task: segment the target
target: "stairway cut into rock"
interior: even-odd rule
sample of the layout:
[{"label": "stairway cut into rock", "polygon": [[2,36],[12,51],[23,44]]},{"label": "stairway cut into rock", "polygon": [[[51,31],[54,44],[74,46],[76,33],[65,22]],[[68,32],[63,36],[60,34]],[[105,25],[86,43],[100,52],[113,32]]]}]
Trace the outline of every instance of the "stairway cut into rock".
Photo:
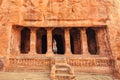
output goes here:
[{"label": "stairway cut into rock", "polygon": [[50,74],[51,80],[76,80],[75,77],[73,68],[68,64],[67,63],[66,58],[62,58],[58,57],[60,58],[55,58],[55,64],[52,65],[51,69],[51,73]]}]

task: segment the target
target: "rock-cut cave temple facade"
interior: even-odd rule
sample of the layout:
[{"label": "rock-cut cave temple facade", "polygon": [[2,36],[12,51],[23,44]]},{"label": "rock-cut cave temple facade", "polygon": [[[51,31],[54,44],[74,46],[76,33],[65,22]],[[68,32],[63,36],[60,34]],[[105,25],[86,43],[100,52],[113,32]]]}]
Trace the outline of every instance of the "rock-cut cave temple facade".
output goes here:
[{"label": "rock-cut cave temple facade", "polygon": [[[50,77],[53,78],[60,77],[56,75],[57,70],[63,66],[69,69],[68,71],[71,75],[68,76],[69,80],[74,80],[75,76],[74,77],[74,72],[87,72],[105,74],[111,74],[120,77],[120,21],[120,0],[0,0],[0,72],[9,71],[35,71],[33,72],[40,71],[50,71]],[[62,71],[57,71],[60,72]]]}]

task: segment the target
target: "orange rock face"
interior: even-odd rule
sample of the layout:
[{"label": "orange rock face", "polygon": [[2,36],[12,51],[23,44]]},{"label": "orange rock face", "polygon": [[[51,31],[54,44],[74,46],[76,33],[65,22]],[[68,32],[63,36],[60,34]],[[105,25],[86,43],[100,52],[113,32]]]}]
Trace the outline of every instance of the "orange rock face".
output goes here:
[{"label": "orange rock face", "polygon": [[[20,35],[20,31],[25,27],[29,28],[30,32],[30,35],[34,37],[30,37],[30,45],[27,46],[33,46],[29,48],[31,49],[31,55],[34,56],[34,52],[36,47],[36,43],[35,42],[33,42],[37,40],[35,36],[36,32],[37,32],[36,28],[44,28],[48,30],[45,32],[41,32],[42,35],[37,37],[45,36],[44,35],[50,40],[46,42],[47,46],[47,56],[53,56],[52,45],[52,37],[56,39],[55,35],[60,35],[66,39],[62,41],[61,42],[66,45],[63,45],[64,48],[63,51],[67,57],[72,55],[70,49],[71,44],[69,44],[71,35],[69,35],[68,29],[74,28],[78,27],[81,31],[81,35],[83,31],[90,27],[94,28],[94,29],[98,34],[101,33],[98,37],[99,37],[98,44],[96,44],[100,46],[97,46],[99,50],[98,51],[102,53],[104,57],[108,57],[108,53],[106,56],[103,53],[108,51],[112,57],[110,57],[111,59],[115,61],[114,68],[115,72],[119,74],[117,74],[119,77],[120,71],[120,22],[119,24],[120,18],[120,1],[118,0],[0,0],[0,59],[1,57],[0,64],[0,68],[4,67],[8,67],[9,59],[11,56],[15,58],[16,58],[16,56],[12,56],[12,53],[16,55],[20,53]],[[81,47],[82,53],[86,53],[85,56],[89,51],[90,50],[86,51],[88,49],[83,44],[87,45],[88,44],[83,41],[87,41],[84,35],[80,36],[80,35],[77,36],[81,37],[81,44],[77,43],[77,39],[72,43],[81,45],[83,45],[78,47],[74,48],[77,50]],[[54,28],[58,28],[56,27],[64,29],[66,31],[60,32],[54,31]],[[102,26],[106,26],[104,31],[99,30],[95,29],[98,28]],[[40,41],[37,44],[42,45]],[[46,63],[48,67],[50,63]],[[100,48],[101,45],[106,45],[101,47],[103,48]],[[87,59],[89,57],[91,58],[90,56],[86,56]],[[33,28],[35,32],[32,33]],[[103,40],[99,38],[102,36]],[[71,65],[72,65],[72,63],[68,61]],[[74,63],[79,65],[81,65],[78,63]],[[101,32],[105,33],[107,34],[102,34],[103,33]],[[76,46],[77,45],[72,45],[72,46]],[[74,53],[74,49],[72,52]],[[67,54],[67,53],[69,53],[71,54]],[[83,34],[85,33],[84,31]],[[51,34],[48,33],[53,33]],[[101,42],[103,41],[104,43]]]}]

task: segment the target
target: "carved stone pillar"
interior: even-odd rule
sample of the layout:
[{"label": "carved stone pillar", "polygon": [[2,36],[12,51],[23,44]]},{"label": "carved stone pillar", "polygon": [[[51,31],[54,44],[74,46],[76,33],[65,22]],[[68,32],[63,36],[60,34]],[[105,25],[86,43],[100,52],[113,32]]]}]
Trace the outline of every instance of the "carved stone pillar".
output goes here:
[{"label": "carved stone pillar", "polygon": [[53,56],[54,54],[52,48],[52,29],[49,29],[48,27],[47,32],[47,51],[46,56]]},{"label": "carved stone pillar", "polygon": [[69,28],[66,28],[65,31],[65,55],[69,56],[72,55],[71,51],[70,38]]},{"label": "carved stone pillar", "polygon": [[88,51],[88,47],[87,38],[86,29],[84,28],[82,29],[81,30],[81,36],[82,48],[82,54],[85,55],[90,55]]},{"label": "carved stone pillar", "polygon": [[[98,48],[99,46],[98,50],[98,54],[102,56],[106,56],[110,54],[108,54],[109,52],[107,44],[108,40],[107,42],[106,37],[105,30],[103,28],[99,28],[101,29],[97,30],[97,38]],[[107,52],[106,53],[106,51],[107,51]]]},{"label": "carved stone pillar", "polygon": [[18,34],[17,38],[18,37],[17,41],[18,41],[17,54],[17,55],[21,54],[21,50],[19,49],[21,49],[20,45],[21,47],[21,32],[23,28],[24,27],[19,27],[18,29],[20,30],[16,32],[18,32],[17,36]]},{"label": "carved stone pillar", "polygon": [[[20,48],[21,44],[21,32],[23,28],[21,27],[13,27],[13,29],[17,30],[13,32],[12,35],[11,40],[12,38],[11,43],[13,45],[10,51],[10,53],[13,53],[14,50],[14,54],[10,54],[13,55],[19,55],[21,52],[21,46]],[[13,36],[14,36],[14,37],[13,38]],[[15,43],[17,44],[14,44]]]},{"label": "carved stone pillar", "polygon": [[35,54],[36,52],[36,29],[34,28],[31,29],[30,40],[30,52],[28,53],[32,54]]}]

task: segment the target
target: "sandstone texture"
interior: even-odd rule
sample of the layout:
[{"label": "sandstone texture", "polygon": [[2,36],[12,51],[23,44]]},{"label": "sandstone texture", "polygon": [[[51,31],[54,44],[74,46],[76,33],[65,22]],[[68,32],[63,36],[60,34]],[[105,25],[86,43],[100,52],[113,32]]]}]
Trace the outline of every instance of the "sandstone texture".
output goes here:
[{"label": "sandstone texture", "polygon": [[[45,72],[46,73],[42,72],[30,72],[32,73],[24,72],[1,72],[0,74],[1,80],[9,80],[7,79],[12,80],[17,80],[15,79],[20,80],[50,80],[49,77],[49,73]],[[77,80],[82,80],[80,79],[85,80],[113,80],[111,75],[98,75],[94,74],[80,73],[75,73],[79,75],[77,75]]]},{"label": "sandstone texture", "polygon": [[[22,60],[20,60],[20,56],[14,57],[16,59],[10,58],[11,62],[10,60],[9,62],[9,58],[12,54],[17,54],[18,49],[19,45],[20,38],[18,29],[21,30],[21,27],[28,27],[34,31],[36,30],[32,28],[36,28],[43,27],[48,28],[47,34],[48,34],[47,37],[49,37],[48,46],[48,52],[47,56],[52,55],[53,51],[49,49],[52,47],[51,40],[52,35],[48,33],[53,32],[52,31],[54,27],[66,28],[66,31],[65,35],[66,39],[65,39],[66,43],[64,42],[68,48],[69,46],[70,48],[69,39],[68,39],[70,36],[66,34],[68,34],[67,28],[71,28],[78,27],[83,29],[80,29],[84,31],[84,29],[82,28],[94,27],[94,28],[102,26],[106,26],[106,31],[108,39],[107,45],[108,43],[109,45],[109,50],[108,52],[112,54],[105,54],[105,56],[104,57],[110,56],[112,57],[108,57],[113,60],[110,65],[109,59],[99,57],[98,55],[100,61],[108,61],[107,64],[105,64],[104,68],[103,73],[109,73],[109,69],[105,67],[107,66],[114,66],[114,68],[112,68],[112,72],[110,71],[112,75],[116,75],[115,76],[120,78],[120,0],[0,0],[0,71],[5,71],[8,66],[10,61],[12,65],[15,65],[14,61],[18,61],[20,68],[21,64],[23,65],[27,65],[26,62],[25,64],[27,55],[24,56]],[[47,58],[45,63],[45,59],[42,59],[41,63],[39,60],[37,61],[42,64],[39,65],[45,65],[45,68],[40,68],[44,70],[46,69],[50,70],[50,65],[54,63],[48,59]],[[80,66],[80,63],[83,64],[85,60],[87,64],[86,58],[83,63],[81,62],[79,63],[80,60],[77,58],[73,59],[73,63],[68,59],[68,63],[72,65],[73,66],[75,65]],[[35,56],[35,58],[31,56],[35,55],[33,54],[28,58],[32,58],[28,60],[30,66],[32,63],[36,65],[38,64],[33,62],[37,60]],[[36,41],[36,39],[32,33],[32,30],[31,32],[32,36],[31,41],[31,45],[29,46],[34,46],[34,44],[32,41]],[[95,79],[97,80],[112,80],[111,78],[107,77],[104,79],[101,77],[103,79]],[[93,63],[96,61],[94,59],[90,61],[93,65],[97,66],[101,66]],[[107,36],[103,34],[102,33],[100,41],[102,41],[103,36]],[[97,70],[93,70],[95,73],[98,69],[102,70],[102,68],[94,68]],[[70,50],[67,48],[65,52],[69,53]],[[81,80],[87,80],[82,77],[77,80],[83,79]],[[85,41],[84,36],[81,36],[83,41]],[[31,53],[35,52],[33,51],[34,47],[31,47],[32,50]],[[88,58],[92,59],[92,57],[86,56],[87,59]],[[43,58],[45,56],[36,56],[38,57],[42,57]],[[61,34],[56,32],[53,34]],[[24,62],[23,64],[19,62],[23,61]],[[65,54],[66,56],[72,54]],[[13,27],[15,26],[21,26],[19,27]],[[88,65],[92,64],[90,64],[88,60]],[[82,68],[78,70],[82,71]],[[108,49],[104,49],[103,52],[106,50]],[[104,45],[104,44],[99,43],[99,44]],[[24,79],[27,80],[31,80],[29,79]],[[84,59],[83,57],[80,59]],[[76,61],[75,63],[74,61],[75,59]],[[87,66],[87,65],[83,65],[83,66]],[[92,66],[92,70],[94,67]],[[82,42],[85,44],[87,43]],[[101,73],[103,72],[98,71]],[[86,48],[85,45],[84,48]],[[84,52],[87,53],[87,52],[88,51]],[[90,79],[93,80],[95,80],[94,79]],[[96,60],[95,56],[94,57]],[[112,64],[113,61],[113,65]]]}]

